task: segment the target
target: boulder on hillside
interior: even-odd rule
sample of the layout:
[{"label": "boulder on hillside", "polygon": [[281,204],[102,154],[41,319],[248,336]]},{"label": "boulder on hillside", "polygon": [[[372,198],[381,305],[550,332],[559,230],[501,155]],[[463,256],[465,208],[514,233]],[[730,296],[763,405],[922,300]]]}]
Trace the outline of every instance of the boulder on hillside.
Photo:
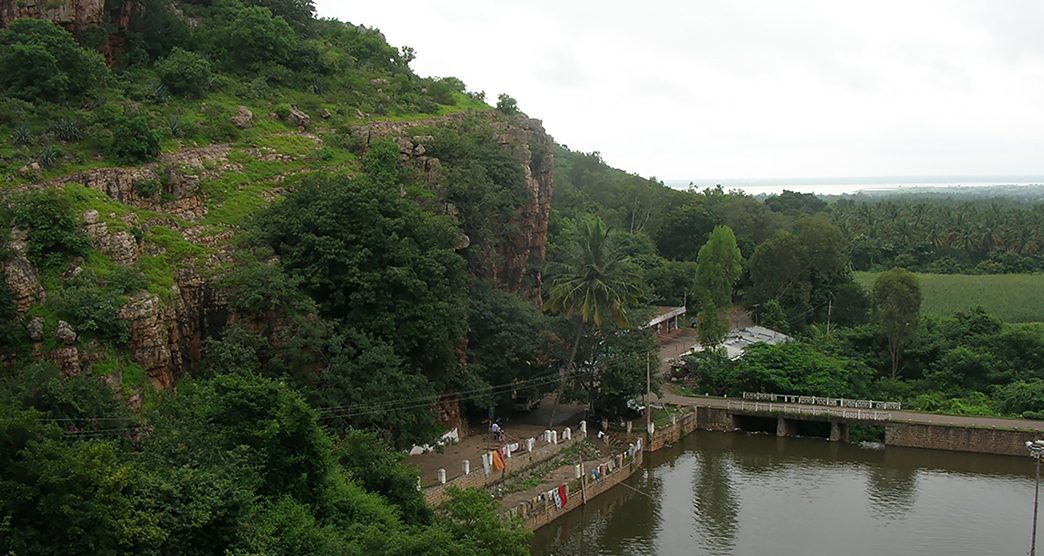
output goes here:
[{"label": "boulder on hillside", "polygon": [[236,127],[240,129],[244,129],[252,127],[253,114],[246,106],[239,106],[235,115],[230,118],[231,123]]},{"label": "boulder on hillside", "polygon": [[44,338],[44,319],[37,315],[30,320],[27,326],[27,331],[31,341],[36,342],[41,342]]},{"label": "boulder on hillside", "polygon": [[55,334],[55,338],[60,342],[67,345],[73,344],[77,338],[77,334],[73,328],[65,320],[60,320],[57,325]]},{"label": "boulder on hillside", "polygon": [[310,116],[299,109],[295,105],[290,105],[289,118],[290,123],[297,126],[300,130],[304,130],[310,122]]}]

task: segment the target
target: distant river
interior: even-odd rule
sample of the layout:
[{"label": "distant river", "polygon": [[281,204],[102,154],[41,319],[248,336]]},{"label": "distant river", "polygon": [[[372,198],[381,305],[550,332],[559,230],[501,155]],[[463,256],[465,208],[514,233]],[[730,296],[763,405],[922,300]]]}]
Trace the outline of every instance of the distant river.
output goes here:
[{"label": "distant river", "polygon": [[1033,461],[1028,457],[993,456],[917,449],[832,443],[822,440],[696,431],[671,448],[651,455],[645,468],[621,485],[537,532],[533,543],[535,555],[764,555],[787,556],[825,555],[978,556],[1024,555],[1028,553],[1033,499]]}]

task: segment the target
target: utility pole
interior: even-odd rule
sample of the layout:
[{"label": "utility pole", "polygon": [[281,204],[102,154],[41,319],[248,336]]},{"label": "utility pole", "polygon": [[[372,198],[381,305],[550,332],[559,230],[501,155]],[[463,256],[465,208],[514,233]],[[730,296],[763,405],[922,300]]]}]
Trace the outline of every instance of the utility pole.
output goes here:
[{"label": "utility pole", "polygon": [[1029,556],[1036,556],[1035,546],[1036,541],[1038,506],[1039,493],[1040,471],[1040,467],[1041,459],[1044,459],[1044,440],[1037,440],[1035,441],[1027,441],[1026,446],[1035,461],[1035,468],[1036,474],[1033,517],[1031,545]]},{"label": "utility pole", "polygon": [[828,311],[826,325],[826,334],[829,339],[830,333],[830,328],[832,309],[832,296],[828,300]]},{"label": "utility pole", "polygon": [[[647,352],[647,389],[645,398],[646,420],[646,430],[648,435],[651,428],[651,407],[650,403],[651,393],[651,354]],[[648,440],[651,442],[651,436]]]},{"label": "utility pole", "polygon": [[581,474],[580,478],[581,480],[581,495],[582,505],[586,505],[587,501],[586,488],[586,472],[584,468],[583,461],[583,455],[582,450],[578,453],[578,457]]}]

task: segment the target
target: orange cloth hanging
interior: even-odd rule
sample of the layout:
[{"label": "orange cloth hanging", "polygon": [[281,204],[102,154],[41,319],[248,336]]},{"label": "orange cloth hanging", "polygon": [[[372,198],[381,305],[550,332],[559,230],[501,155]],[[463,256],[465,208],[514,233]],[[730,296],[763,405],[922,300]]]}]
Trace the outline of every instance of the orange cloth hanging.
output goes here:
[{"label": "orange cloth hanging", "polygon": [[493,470],[498,471],[503,471],[506,467],[503,459],[500,455],[498,451],[492,451],[491,453]]}]

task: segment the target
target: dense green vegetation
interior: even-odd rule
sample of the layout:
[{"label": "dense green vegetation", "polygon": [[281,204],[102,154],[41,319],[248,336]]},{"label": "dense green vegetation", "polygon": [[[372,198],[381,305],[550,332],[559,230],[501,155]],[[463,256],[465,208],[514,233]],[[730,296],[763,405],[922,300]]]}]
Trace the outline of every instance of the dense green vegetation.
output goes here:
[{"label": "dense green vegetation", "polygon": [[[941,219],[970,207],[942,199],[865,200],[829,203],[812,195],[787,192],[760,201],[740,193],[716,189],[680,191],[606,167],[597,156],[564,152],[558,169],[566,188],[560,197],[556,190],[555,223],[567,230],[575,215],[590,211],[617,225],[631,258],[642,269],[644,303],[671,304],[685,301],[710,344],[720,333],[707,318],[709,290],[718,289],[715,280],[699,279],[700,251],[713,252],[712,229],[725,225],[733,232],[744,266],[731,299],[749,309],[756,321],[794,336],[796,341],[780,346],[757,346],[735,363],[714,349],[694,358],[689,364],[694,392],[732,395],[748,390],[899,400],[914,408],[933,411],[1039,417],[1044,405],[1035,396],[1044,377],[1044,340],[1039,327],[1013,325],[1002,321],[1036,321],[1041,289],[1037,275],[973,276],[916,275],[900,270],[883,273],[854,273],[852,269],[870,264],[860,260],[862,245],[878,245],[885,230],[907,239],[913,237],[898,226],[919,213],[917,206]],[[1007,204],[1002,211],[988,200],[977,202],[968,214],[983,226],[996,220],[1025,232],[1026,242],[1017,248],[1020,257],[1038,257],[1029,236],[1039,229],[1039,209]],[[1000,256],[996,251],[973,252],[950,246],[926,248],[922,261],[961,257],[983,269],[981,257]],[[876,230],[852,227],[856,214],[881,223]],[[718,280],[729,274],[717,269],[706,274]],[[895,262],[894,258],[875,259],[873,266]]]},{"label": "dense green vegetation", "polygon": [[[1005,322],[1044,322],[1044,274],[961,275],[957,274],[935,274],[917,273],[923,296],[922,312],[937,317],[949,316],[958,311],[965,311],[975,306],[982,306],[992,315]],[[870,288],[879,273],[867,272],[856,272],[853,277],[865,288]]]},{"label": "dense green vegetation", "polygon": [[880,200],[842,200],[831,205],[830,210],[835,223],[843,230],[851,245],[852,267],[858,270],[878,270],[898,266],[918,272],[987,274],[1037,272],[1044,270],[1044,203],[1002,199],[986,199],[973,202],[942,198],[897,197]]},{"label": "dense green vegetation", "polygon": [[1038,419],[1044,416],[1044,399],[1040,395],[1044,380],[1044,336],[1032,328],[1003,324],[978,308],[946,318],[923,317],[910,337],[910,344],[902,353],[901,365],[895,378],[890,378],[891,358],[888,342],[875,323],[835,330],[828,334],[820,327],[813,328],[806,339],[776,346],[760,345],[752,347],[742,359],[730,362],[723,353],[709,352],[694,357],[690,362],[699,392],[736,395],[745,390],[904,401],[912,409],[974,415],[1000,415]]},{"label": "dense green vegetation", "polygon": [[[0,552],[16,554],[88,553],[207,554],[524,554],[528,533],[501,520],[489,495],[461,490],[440,508],[428,508],[417,489],[417,471],[402,465],[400,448],[440,434],[433,408],[443,393],[465,389],[475,394],[463,402],[478,411],[512,397],[513,391],[493,387],[529,373],[542,379],[519,389],[527,395],[553,386],[546,378],[560,353],[555,320],[508,292],[498,291],[489,275],[507,218],[521,202],[521,167],[491,137],[489,118],[437,133],[432,148],[443,158],[446,198],[437,198],[399,164],[399,147],[390,141],[364,144],[350,126],[378,119],[414,119],[489,108],[455,79],[421,79],[408,68],[413,50],[392,48],[375,29],[314,18],[308,1],[208,3],[143,2],[132,15],[124,48],[107,68],[87,35],[75,37],[48,21],[18,21],[0,32],[0,177],[1,262],[25,255],[47,293],[21,316],[7,287],[0,288],[3,375],[0,384],[0,486]],[[124,304],[149,292],[166,304],[176,303],[175,275],[189,267],[213,281],[238,319],[212,331],[174,393],[151,390],[146,372],[129,358],[130,322],[117,317]],[[153,163],[120,200],[74,183],[14,194],[10,190],[96,168]],[[141,253],[131,265],[120,264],[84,232],[84,212],[96,211],[108,234],[128,233]],[[65,377],[48,355],[61,346],[52,336],[60,319],[70,324],[80,373]],[[206,214],[192,223],[172,210],[187,183],[198,183]],[[227,161],[182,162],[177,153],[211,143],[227,146]],[[25,327],[37,318],[46,340],[33,348]],[[499,328],[502,307],[520,318],[515,331]],[[237,127],[230,120],[243,106],[255,115]],[[493,351],[498,342],[514,349],[514,360]],[[461,206],[459,217],[446,214],[447,201]],[[223,246],[233,248],[230,261],[215,256]],[[302,112],[323,120],[322,126],[300,119]],[[465,367],[464,345],[477,364]],[[472,248],[459,247],[463,228]],[[268,201],[291,190],[284,202]]]},{"label": "dense green vegetation", "polygon": [[[527,406],[553,391],[556,398],[584,402],[592,417],[625,418],[646,388],[646,371],[656,359],[644,306],[686,304],[708,346],[726,332],[725,311],[741,305],[758,320],[800,340],[777,347],[753,348],[737,363],[709,350],[693,363],[698,390],[733,394],[744,389],[900,399],[926,410],[1044,417],[1044,335],[1039,328],[1001,324],[983,311],[941,309],[932,285],[896,269],[861,285],[852,269],[884,270],[901,264],[918,271],[1026,272],[1040,269],[1041,208],[941,201],[828,202],[795,192],[761,199],[717,188],[686,192],[605,166],[599,155],[556,146],[547,261],[531,258],[520,283],[507,287],[501,274],[511,246],[530,245],[518,217],[533,193],[518,152],[547,150],[540,143],[513,144],[501,133],[520,117],[519,102],[501,94],[494,110],[456,78],[421,78],[408,67],[415,53],[393,47],[375,29],[316,18],[310,0],[219,0],[214,2],[136,2],[127,29],[93,28],[74,35],[47,21],[17,20],[0,32],[0,262],[39,281],[27,312],[20,314],[14,292],[0,286],[0,552],[66,554],[71,545],[93,554],[524,554],[527,533],[500,520],[487,493],[458,491],[440,508],[429,508],[416,489],[417,472],[401,464],[401,450],[444,433],[443,409],[459,407],[467,418]],[[180,374],[154,377],[132,352],[132,324],[119,315],[132,301],[154,301],[169,316],[193,299],[211,304],[177,325],[174,342],[198,334]],[[403,159],[422,154],[389,139],[376,139],[359,124],[413,122],[438,170],[425,173]],[[120,172],[130,182],[104,190],[79,172]],[[104,35],[121,32],[109,66],[97,50]],[[118,261],[114,237],[133,250],[132,262]],[[1037,290],[1005,306],[1033,307]]]}]

